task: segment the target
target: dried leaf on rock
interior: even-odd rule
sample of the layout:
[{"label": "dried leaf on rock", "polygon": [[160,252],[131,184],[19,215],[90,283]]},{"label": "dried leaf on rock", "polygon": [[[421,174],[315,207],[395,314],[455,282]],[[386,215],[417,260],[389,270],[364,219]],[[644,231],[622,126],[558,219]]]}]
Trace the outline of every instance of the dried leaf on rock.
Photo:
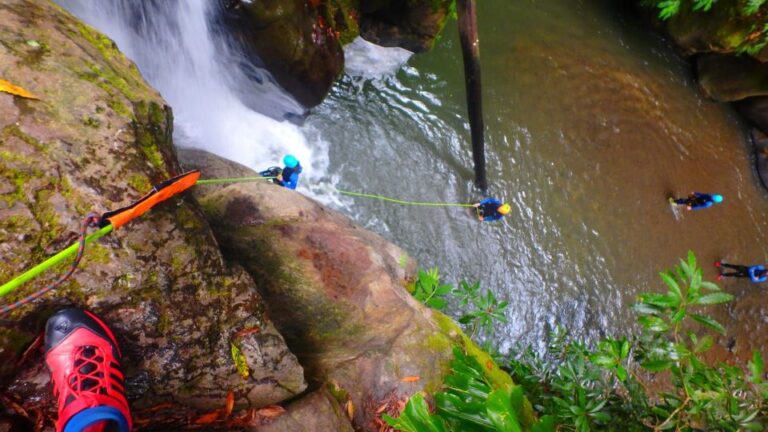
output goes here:
[{"label": "dried leaf on rock", "polygon": [[274,418],[279,416],[285,413],[285,409],[283,407],[276,405],[271,405],[262,408],[257,411],[257,414],[263,417],[270,418]]},{"label": "dried leaf on rock", "polygon": [[233,410],[234,406],[235,399],[233,391],[229,391],[227,395],[225,410],[225,415],[226,417],[230,416]]},{"label": "dried leaf on rock", "polygon": [[353,419],[354,417],[355,408],[353,402],[350,400],[348,400],[345,405],[345,410],[347,414],[350,419]]},{"label": "dried leaf on rock", "polygon": [[240,338],[251,334],[255,334],[260,332],[260,328],[255,326],[251,327],[250,327],[237,331],[234,335],[235,338]]},{"label": "dried leaf on rock", "polygon": [[204,414],[194,420],[193,423],[200,425],[213,423],[221,418],[223,413],[222,410],[216,410],[211,412]]},{"label": "dried leaf on rock", "polygon": [[39,98],[21,87],[15,85],[5,80],[0,79],[0,91],[24,98],[39,100]]}]

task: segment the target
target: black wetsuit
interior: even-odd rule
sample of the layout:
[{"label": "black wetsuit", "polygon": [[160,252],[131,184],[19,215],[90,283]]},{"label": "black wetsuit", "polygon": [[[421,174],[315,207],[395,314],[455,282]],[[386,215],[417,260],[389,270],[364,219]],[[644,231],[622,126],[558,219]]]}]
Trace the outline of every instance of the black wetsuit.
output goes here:
[{"label": "black wetsuit", "polygon": [[737,270],[733,272],[727,272],[721,273],[721,276],[726,277],[749,278],[752,282],[759,283],[768,280],[768,270],[762,265],[749,266],[729,264],[729,263],[720,262],[720,266],[723,268],[727,268]]},{"label": "black wetsuit", "polygon": [[721,273],[722,276],[731,277],[749,277],[749,267],[747,266],[730,264],[722,262],[720,264],[721,267],[737,270],[733,272],[727,272]]},{"label": "black wetsuit", "polygon": [[713,196],[709,194],[705,194],[696,192],[695,193],[685,198],[677,199],[675,201],[676,204],[681,205],[685,205],[691,207],[691,209],[700,209],[709,207],[714,204]]},{"label": "black wetsuit", "polygon": [[500,220],[503,216],[498,210],[501,205],[502,205],[501,201],[497,200],[493,198],[486,198],[480,202],[480,206],[478,208],[478,214],[482,217],[484,221],[493,221]]}]

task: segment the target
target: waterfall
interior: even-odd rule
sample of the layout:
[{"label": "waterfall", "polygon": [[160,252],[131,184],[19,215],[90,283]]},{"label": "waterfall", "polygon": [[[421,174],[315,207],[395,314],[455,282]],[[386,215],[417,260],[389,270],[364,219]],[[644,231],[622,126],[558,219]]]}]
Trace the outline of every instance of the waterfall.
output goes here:
[{"label": "waterfall", "polygon": [[238,54],[229,50],[213,24],[216,4],[210,0],[56,0],[65,8],[115,41],[121,51],[134,61],[147,81],[158,90],[173,109],[175,120],[174,140],[177,146],[200,148],[259,170],[279,163],[284,154],[291,153],[297,156],[305,168],[305,176],[319,175],[327,164],[327,149],[323,142],[314,140],[311,148],[297,126],[281,119],[303,112],[302,108],[276,85],[268,73],[253,66]]}]

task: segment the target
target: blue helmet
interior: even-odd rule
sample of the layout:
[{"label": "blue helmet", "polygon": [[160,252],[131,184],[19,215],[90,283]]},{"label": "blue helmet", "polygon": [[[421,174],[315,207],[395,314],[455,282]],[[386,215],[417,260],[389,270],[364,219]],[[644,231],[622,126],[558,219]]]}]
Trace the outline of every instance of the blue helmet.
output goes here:
[{"label": "blue helmet", "polygon": [[295,168],[298,164],[299,163],[296,157],[292,155],[288,154],[290,155],[286,155],[283,159],[283,162],[287,168]]},{"label": "blue helmet", "polygon": [[712,200],[716,203],[720,203],[724,200],[723,199],[722,195],[716,194],[714,195],[712,195]]}]

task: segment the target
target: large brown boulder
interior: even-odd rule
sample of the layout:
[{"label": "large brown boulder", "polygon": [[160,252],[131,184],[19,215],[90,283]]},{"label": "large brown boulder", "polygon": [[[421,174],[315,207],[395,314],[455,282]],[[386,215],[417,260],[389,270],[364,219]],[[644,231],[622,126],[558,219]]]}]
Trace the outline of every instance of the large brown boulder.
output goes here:
[{"label": "large brown boulder", "polygon": [[[52,311],[65,306],[79,306],[96,312],[113,328],[124,353],[128,397],[136,409],[163,401],[174,403],[176,415],[188,408],[210,409],[223,406],[228,392],[234,392],[238,407],[256,407],[282,401],[305,390],[303,370],[265,314],[263,304],[251,277],[239,266],[226,263],[206,221],[192,198],[179,197],[162,205],[86,249],[84,259],[71,280],[34,303],[15,310],[0,320],[0,392],[29,409],[55,411],[40,348],[30,347]],[[3,0],[0,5],[0,77],[28,89],[41,100],[28,100],[0,92],[0,256],[0,283],[44,260],[73,241],[85,214],[119,208],[143,196],[151,185],[181,172],[171,140],[172,114],[159,95],[145,84],[136,67],[119,52],[113,42],[47,0]],[[0,300],[5,305],[42,287],[65,267],[59,267],[41,276]],[[233,362],[232,345],[238,348],[248,370],[247,379]]]},{"label": "large brown boulder", "polygon": [[323,100],[335,80],[343,70],[344,62],[344,54],[336,31],[303,0],[267,0],[263,1],[219,0],[222,5],[222,21],[246,56],[255,64],[266,68],[280,85],[300,103],[306,107],[316,106]]},{"label": "large brown boulder", "polygon": [[363,38],[373,43],[387,47],[400,47],[416,53],[424,52],[431,49],[438,35],[442,30],[448,17],[451,1],[443,0],[419,0],[415,1],[407,0],[389,0],[387,1],[361,1],[360,8],[360,33]]},{"label": "large brown boulder", "polygon": [[709,97],[719,101],[732,102],[755,96],[761,96],[768,95],[768,64],[762,63],[748,56],[738,56],[719,54],[704,54],[697,57],[696,61],[698,81],[704,91]]},{"label": "large brown boulder", "polygon": [[[691,2],[682,2],[679,12],[663,23],[666,30],[676,43],[685,51],[690,54],[710,52],[721,53],[736,53],[745,49],[754,42],[759,42],[764,23],[764,17],[768,8],[762,5],[760,11],[751,15],[744,12],[745,2],[737,0],[719,0],[713,4],[710,10],[694,10]],[[754,54],[760,58],[764,53]]]},{"label": "large brown boulder", "polygon": [[[242,264],[255,279],[268,306],[269,314],[306,370],[308,379],[314,387],[330,386],[351,415],[355,429],[376,431],[377,409],[384,401],[394,398],[402,400],[419,390],[438,390],[449,367],[453,344],[464,346],[504,382],[511,384],[510,377],[501,373],[487,355],[479,351],[450,319],[416,301],[405,288],[413,281],[415,263],[404,251],[379,236],[357,226],[345,217],[291,190],[262,181],[194,190],[208,218],[225,256]],[[206,177],[255,176],[254,171],[234,163],[225,163],[219,158],[201,151],[180,149],[179,158],[187,168],[200,168]]]},{"label": "large brown boulder", "polygon": [[254,429],[259,432],[317,432],[321,431],[336,432],[353,432],[354,430],[341,404],[330,392],[324,389],[320,389],[290,404],[287,408],[286,413],[278,417],[271,423]]},{"label": "large brown boulder", "polygon": [[218,21],[230,36],[234,47],[242,52],[251,65],[263,67],[274,77],[275,81],[305,107],[312,107],[321,103],[344,68],[343,46],[358,36],[382,46],[401,47],[417,53],[430,49],[446,22],[451,0],[271,0],[257,1],[235,0],[218,0],[220,15]]}]

